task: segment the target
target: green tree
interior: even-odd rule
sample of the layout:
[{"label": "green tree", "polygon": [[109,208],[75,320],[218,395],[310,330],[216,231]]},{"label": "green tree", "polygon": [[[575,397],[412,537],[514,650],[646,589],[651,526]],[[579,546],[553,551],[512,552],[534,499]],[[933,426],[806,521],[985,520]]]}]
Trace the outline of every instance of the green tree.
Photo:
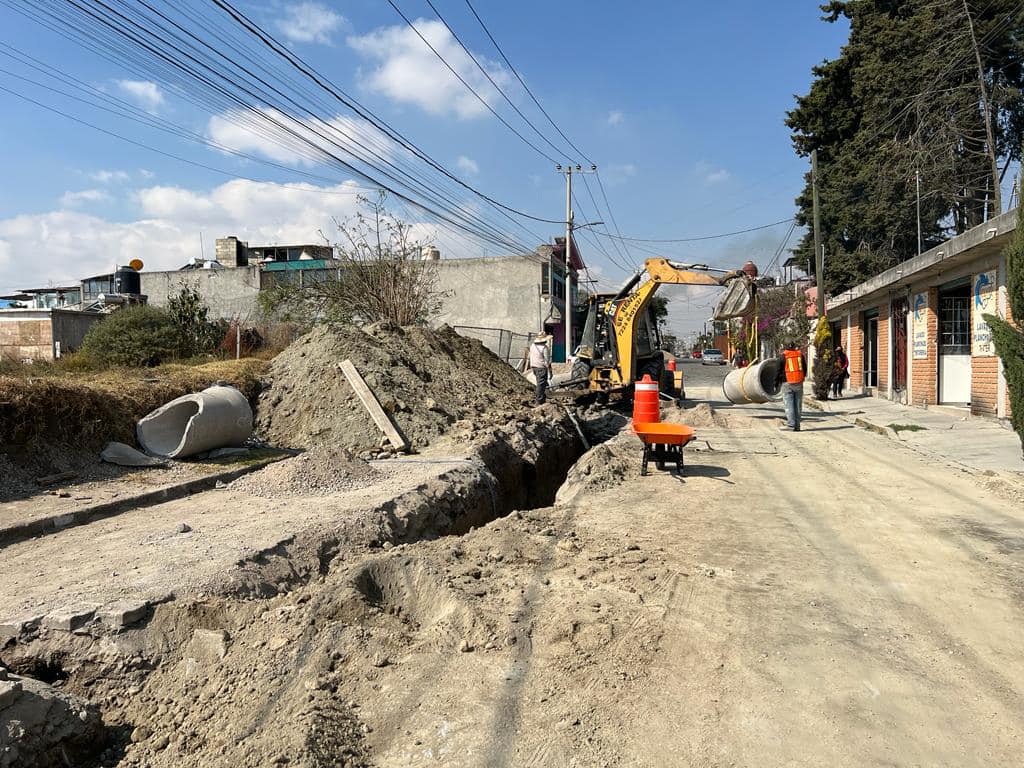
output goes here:
[{"label": "green tree", "polygon": [[649,304],[651,313],[659,329],[664,329],[668,318],[668,298],[664,296],[656,296],[652,297]]},{"label": "green tree", "polygon": [[[833,0],[822,6],[826,21],[849,20],[850,37],[837,59],[814,67],[812,86],[786,118],[798,155],[818,150],[822,227],[827,257],[825,288],[833,295],[917,253],[916,178],[920,175],[923,246],[927,248],[996,214],[999,183],[1019,153],[1024,121],[1024,8],[1018,0]],[[805,189],[798,199],[798,223],[807,226],[813,221],[809,172]],[[808,232],[797,249],[811,273],[814,267],[812,233]]]},{"label": "green tree", "polygon": [[178,357],[180,350],[180,338],[177,326],[165,310],[142,304],[115,311],[101,321],[92,325],[85,337],[80,352],[91,364],[101,367],[148,367],[158,365]]},{"label": "green tree", "polygon": [[1012,241],[1005,253],[1007,276],[1007,299],[1015,324],[994,315],[984,315],[984,319],[990,327],[997,352],[1002,361],[1007,384],[1011,410],[1011,423],[1022,441],[1022,449],[1024,449],[1024,205],[1017,208],[1017,227]]},{"label": "green tree", "polygon": [[209,320],[209,309],[196,288],[185,284],[177,295],[168,297],[168,314],[176,329],[179,337],[179,348],[182,356],[191,357],[207,354],[214,350],[224,338],[225,329],[218,324]]}]

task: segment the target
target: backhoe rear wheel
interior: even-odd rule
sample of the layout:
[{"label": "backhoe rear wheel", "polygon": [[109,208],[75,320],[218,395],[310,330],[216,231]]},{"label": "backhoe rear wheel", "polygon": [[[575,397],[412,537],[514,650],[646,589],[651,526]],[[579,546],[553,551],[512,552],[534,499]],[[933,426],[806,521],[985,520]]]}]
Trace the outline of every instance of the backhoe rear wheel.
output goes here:
[{"label": "backhoe rear wheel", "polygon": [[571,380],[589,379],[591,369],[589,361],[585,359],[578,359],[572,364],[570,375]]}]

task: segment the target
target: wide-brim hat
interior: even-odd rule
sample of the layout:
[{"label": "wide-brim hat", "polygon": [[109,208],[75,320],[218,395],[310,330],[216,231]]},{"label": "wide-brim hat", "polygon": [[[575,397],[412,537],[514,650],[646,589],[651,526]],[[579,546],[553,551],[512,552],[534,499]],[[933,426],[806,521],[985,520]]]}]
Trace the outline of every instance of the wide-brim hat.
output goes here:
[{"label": "wide-brim hat", "polygon": [[551,340],[552,336],[550,334],[543,333],[536,335],[533,339],[533,343],[545,343],[550,340]]}]

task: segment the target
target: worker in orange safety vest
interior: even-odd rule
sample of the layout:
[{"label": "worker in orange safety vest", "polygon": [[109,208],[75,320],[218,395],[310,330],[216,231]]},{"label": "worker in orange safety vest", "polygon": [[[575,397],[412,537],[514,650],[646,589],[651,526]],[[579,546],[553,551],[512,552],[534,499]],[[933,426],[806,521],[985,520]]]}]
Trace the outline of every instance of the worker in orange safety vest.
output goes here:
[{"label": "worker in orange safety vest", "polygon": [[783,401],[786,414],[786,423],[780,425],[780,429],[785,430],[800,431],[804,381],[807,366],[806,357],[796,340],[788,340],[785,345],[782,355],[779,359],[779,377],[782,388]]}]

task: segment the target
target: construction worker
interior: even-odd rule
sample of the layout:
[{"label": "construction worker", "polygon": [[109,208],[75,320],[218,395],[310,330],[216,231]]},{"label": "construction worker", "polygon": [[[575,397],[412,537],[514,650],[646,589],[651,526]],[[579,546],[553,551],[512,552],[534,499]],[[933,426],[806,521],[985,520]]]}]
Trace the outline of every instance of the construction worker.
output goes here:
[{"label": "construction worker", "polygon": [[786,423],[780,425],[780,429],[785,430],[800,431],[803,391],[806,370],[807,366],[806,357],[796,339],[790,339],[785,342],[780,362],[779,378],[783,380],[782,387],[783,402],[786,414]]},{"label": "construction worker", "polygon": [[550,356],[548,348],[548,343],[552,337],[544,332],[534,338],[529,350],[528,362],[536,381],[536,393],[535,402],[538,406],[546,402],[546,393],[548,382],[552,375]]}]

